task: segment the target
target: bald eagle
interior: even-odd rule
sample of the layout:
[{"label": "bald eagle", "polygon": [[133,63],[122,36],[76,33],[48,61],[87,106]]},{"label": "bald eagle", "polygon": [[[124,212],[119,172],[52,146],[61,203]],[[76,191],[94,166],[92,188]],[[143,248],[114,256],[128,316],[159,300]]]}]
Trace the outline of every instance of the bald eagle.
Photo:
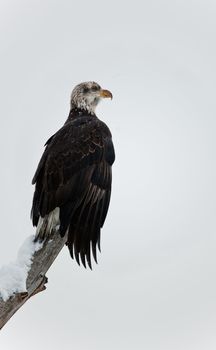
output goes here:
[{"label": "bald eagle", "polygon": [[91,254],[97,263],[97,246],[100,251],[100,232],[105,220],[110,202],[112,175],[112,165],[115,159],[115,154],[110,130],[105,123],[98,119],[95,113],[95,109],[99,101],[103,98],[112,98],[111,92],[103,89],[95,82],[86,82],[78,85],[72,90],[69,115],[63,127],[47,140],[45,150],[42,156],[32,181],[35,186],[31,215],[33,225],[37,226],[36,233],[36,240],[46,240],[54,229],[58,231],[62,237],[68,233],[67,245],[71,255],[80,265],[80,259],[85,268],[87,263],[91,269]]}]

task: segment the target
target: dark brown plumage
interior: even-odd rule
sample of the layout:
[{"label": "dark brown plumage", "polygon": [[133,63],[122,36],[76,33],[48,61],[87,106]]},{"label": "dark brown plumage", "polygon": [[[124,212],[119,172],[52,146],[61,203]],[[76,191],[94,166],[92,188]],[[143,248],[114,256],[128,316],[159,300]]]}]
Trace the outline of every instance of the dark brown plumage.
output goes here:
[{"label": "dark brown plumage", "polygon": [[67,244],[72,258],[75,257],[78,263],[82,262],[85,267],[87,262],[91,269],[91,251],[97,263],[96,246],[100,247],[100,232],[105,220],[110,202],[112,175],[112,167],[115,157],[111,134],[106,124],[97,118],[95,114],[95,108],[101,97],[113,97],[108,90],[102,90],[99,85],[93,82],[79,84],[73,91],[71,98],[71,108],[69,116],[64,126],[47,141],[46,148],[40,161],[32,182],[35,186],[32,209],[32,217],[33,225],[37,227],[36,238],[42,240],[47,238],[52,230],[58,226],[61,237],[68,231],[68,240]]}]

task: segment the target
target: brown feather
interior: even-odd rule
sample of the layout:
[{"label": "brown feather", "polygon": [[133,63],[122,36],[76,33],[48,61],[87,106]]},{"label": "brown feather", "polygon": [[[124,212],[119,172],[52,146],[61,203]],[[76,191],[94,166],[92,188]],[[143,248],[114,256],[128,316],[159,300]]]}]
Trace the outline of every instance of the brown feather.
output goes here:
[{"label": "brown feather", "polygon": [[94,115],[86,113],[79,113],[76,111],[71,114],[63,127],[47,141],[46,148],[31,183],[36,184],[31,213],[34,226],[38,225],[39,216],[43,217],[59,206],[60,210],[60,232],[63,236],[68,229],[68,240],[67,244],[71,255],[80,265],[80,260],[85,267],[87,263],[91,269],[91,251],[97,263],[96,245],[100,246],[100,230],[103,225],[109,206],[111,187],[111,166],[114,160],[114,150],[111,138],[111,134],[107,126]]}]

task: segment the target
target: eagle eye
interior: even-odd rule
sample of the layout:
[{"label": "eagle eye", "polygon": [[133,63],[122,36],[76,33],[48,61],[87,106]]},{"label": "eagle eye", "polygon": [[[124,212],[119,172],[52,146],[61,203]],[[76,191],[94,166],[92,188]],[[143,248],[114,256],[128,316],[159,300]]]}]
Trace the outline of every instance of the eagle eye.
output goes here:
[{"label": "eagle eye", "polygon": [[98,87],[97,86],[93,86],[92,88],[92,92],[93,90],[94,92],[98,90]]}]

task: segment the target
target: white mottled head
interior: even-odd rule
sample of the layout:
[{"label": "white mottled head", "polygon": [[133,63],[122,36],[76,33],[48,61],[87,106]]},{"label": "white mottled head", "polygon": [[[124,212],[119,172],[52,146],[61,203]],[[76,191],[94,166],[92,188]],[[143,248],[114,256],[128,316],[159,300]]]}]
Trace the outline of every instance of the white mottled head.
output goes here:
[{"label": "white mottled head", "polygon": [[87,111],[89,113],[93,114],[95,113],[95,109],[97,105],[102,98],[111,98],[112,100],[112,95],[110,91],[102,89],[98,83],[94,82],[85,82],[77,85],[73,90],[71,96],[71,109],[75,108]]}]

